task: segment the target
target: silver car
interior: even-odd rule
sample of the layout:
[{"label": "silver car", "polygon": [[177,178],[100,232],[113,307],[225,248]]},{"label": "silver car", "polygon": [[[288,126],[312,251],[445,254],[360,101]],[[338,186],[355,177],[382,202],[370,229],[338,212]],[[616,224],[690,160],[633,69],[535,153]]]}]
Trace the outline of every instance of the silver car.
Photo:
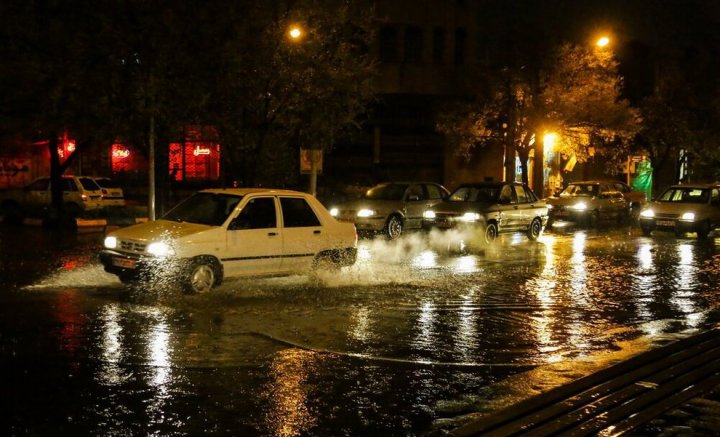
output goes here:
[{"label": "silver car", "polygon": [[545,199],[549,209],[549,226],[565,222],[572,222],[592,226],[596,226],[601,220],[614,219],[621,222],[629,217],[632,201],[627,201],[622,191],[621,183],[598,181],[572,182],[556,196]]},{"label": "silver car", "polygon": [[357,200],[329,205],[330,213],[339,220],[355,223],[357,230],[362,233],[382,233],[390,240],[397,239],[406,229],[420,229],[422,225],[424,212],[442,201],[449,193],[443,186],[436,183],[411,181],[409,182],[386,182],[375,186],[366,191],[362,198]]},{"label": "silver car", "polygon": [[530,240],[535,240],[540,236],[547,221],[547,204],[541,200],[524,184],[516,182],[484,182],[486,183],[463,184],[450,195],[446,201],[425,212],[425,228],[472,230],[480,233],[479,238],[481,243],[490,243],[495,240],[499,233],[524,232]]},{"label": "silver car", "polygon": [[654,230],[674,232],[678,236],[694,232],[700,238],[706,238],[712,230],[720,228],[720,184],[690,184],[671,186],[644,210],[640,214],[640,224],[643,234],[650,235]]}]

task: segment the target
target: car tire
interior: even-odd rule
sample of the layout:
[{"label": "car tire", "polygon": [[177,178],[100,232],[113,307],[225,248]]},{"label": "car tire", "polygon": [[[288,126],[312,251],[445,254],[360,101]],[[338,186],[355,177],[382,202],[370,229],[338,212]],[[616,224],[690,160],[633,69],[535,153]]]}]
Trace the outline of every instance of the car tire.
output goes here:
[{"label": "car tire", "polygon": [[651,235],[653,230],[651,227],[647,226],[641,226],[641,230],[643,235],[645,236],[649,236]]},{"label": "car tire", "polygon": [[313,285],[320,286],[326,285],[326,280],[328,275],[333,275],[338,272],[339,272],[341,267],[339,263],[333,259],[332,255],[325,253],[318,255],[313,262],[312,270],[309,277],[310,281]]},{"label": "car tire", "polygon": [[400,237],[403,231],[403,225],[402,221],[400,217],[396,215],[391,215],[388,219],[386,223],[384,231],[385,235],[388,240],[394,240]]},{"label": "car tire", "polygon": [[485,243],[490,244],[494,242],[497,238],[498,234],[498,228],[496,223],[492,222],[486,225],[484,233],[484,239]]},{"label": "car tire", "polygon": [[699,224],[696,230],[697,237],[701,239],[703,239],[707,238],[710,233],[711,229],[709,222],[706,220]]},{"label": "car tire", "polygon": [[542,233],[543,228],[542,227],[542,221],[538,218],[534,218],[530,224],[527,233],[528,238],[532,241],[537,240]]},{"label": "car tire", "polygon": [[210,258],[202,257],[193,260],[187,270],[184,280],[183,287],[185,292],[191,294],[204,294],[210,292],[213,287],[219,284],[219,269],[216,262]]}]

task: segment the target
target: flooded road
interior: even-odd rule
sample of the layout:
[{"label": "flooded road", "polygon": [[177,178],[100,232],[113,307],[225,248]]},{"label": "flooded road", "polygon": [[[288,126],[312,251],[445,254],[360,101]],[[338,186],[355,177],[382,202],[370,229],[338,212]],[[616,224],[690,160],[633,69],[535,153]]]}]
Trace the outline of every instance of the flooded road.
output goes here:
[{"label": "flooded road", "polygon": [[417,435],[453,423],[452,418],[470,412],[497,408],[656,345],[715,325],[720,319],[720,238],[703,241],[666,235],[644,237],[633,228],[545,233],[536,243],[523,236],[506,236],[484,251],[467,255],[448,252],[443,239],[415,233],[395,242],[362,240],[357,264],[317,285],[302,277],[229,281],[207,296],[186,296],[169,284],[129,291],[103,269],[96,258],[103,235],[79,235],[0,225],[0,357],[4,372],[1,394],[12,403],[3,415],[3,434],[215,434],[291,436],[302,435]]}]

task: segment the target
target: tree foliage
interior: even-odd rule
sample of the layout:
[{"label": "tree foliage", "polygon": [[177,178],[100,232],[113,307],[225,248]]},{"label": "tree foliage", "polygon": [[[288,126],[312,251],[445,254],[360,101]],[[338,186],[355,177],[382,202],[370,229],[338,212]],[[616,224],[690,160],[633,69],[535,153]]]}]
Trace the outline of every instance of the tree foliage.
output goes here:
[{"label": "tree foliage", "polygon": [[[507,156],[513,157],[517,151],[523,166],[523,181],[527,182],[527,158],[535,143],[541,141],[545,132],[555,132],[559,140],[557,145],[562,154],[575,155],[580,163],[587,159],[589,146],[609,152],[611,147],[626,143],[636,132],[639,120],[637,113],[620,95],[622,82],[617,72],[617,63],[611,55],[564,43],[545,67],[508,69],[497,71],[491,94],[477,96],[473,102],[456,104],[439,119],[438,128],[458,150],[468,154],[475,147],[496,143],[505,144]],[[508,165],[509,175],[514,171],[514,162],[510,159]]]}]

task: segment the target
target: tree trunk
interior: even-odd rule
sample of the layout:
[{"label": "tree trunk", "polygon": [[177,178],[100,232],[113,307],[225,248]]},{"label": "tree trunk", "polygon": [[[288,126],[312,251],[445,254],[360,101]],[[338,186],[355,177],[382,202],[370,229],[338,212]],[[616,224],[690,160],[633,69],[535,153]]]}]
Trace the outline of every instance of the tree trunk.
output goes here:
[{"label": "tree trunk", "polygon": [[540,198],[547,196],[544,189],[544,141],[543,136],[536,135],[536,140],[534,144],[533,176],[533,181],[532,188],[534,193]]},{"label": "tree trunk", "polygon": [[61,177],[63,172],[58,151],[58,147],[59,143],[57,134],[53,132],[50,136],[48,143],[50,158],[50,170],[51,206],[50,215],[52,220],[60,217],[63,209],[63,189]]},{"label": "tree trunk", "polygon": [[504,164],[505,168],[504,175],[504,179],[507,181],[515,181],[515,162],[516,148],[514,142],[511,140],[506,140],[504,147]]}]

